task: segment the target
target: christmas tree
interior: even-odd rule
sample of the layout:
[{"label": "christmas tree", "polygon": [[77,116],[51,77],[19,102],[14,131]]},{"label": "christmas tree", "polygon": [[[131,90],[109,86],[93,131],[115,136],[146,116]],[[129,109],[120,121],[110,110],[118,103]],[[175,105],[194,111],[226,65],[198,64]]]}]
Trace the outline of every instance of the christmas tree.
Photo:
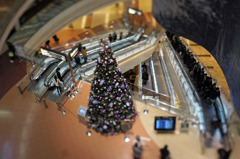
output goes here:
[{"label": "christmas tree", "polygon": [[115,58],[113,58],[113,53],[107,41],[100,42],[100,51],[96,66],[94,73],[94,78],[92,81],[91,89],[87,113],[90,123],[95,130],[102,133],[106,135],[111,134],[115,134],[121,132],[121,120],[134,120],[136,113],[130,92],[127,83],[119,69]]}]

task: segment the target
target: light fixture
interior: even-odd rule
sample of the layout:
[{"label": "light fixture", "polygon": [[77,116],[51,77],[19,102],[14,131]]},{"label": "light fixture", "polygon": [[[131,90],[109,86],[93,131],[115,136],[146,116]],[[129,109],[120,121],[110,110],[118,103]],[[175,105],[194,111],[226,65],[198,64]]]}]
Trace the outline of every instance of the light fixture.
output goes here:
[{"label": "light fixture", "polygon": [[86,132],[87,136],[91,136],[92,134],[92,132],[90,130]]},{"label": "light fixture", "polygon": [[128,13],[131,14],[136,14],[140,16],[142,15],[142,11],[139,10],[134,8],[128,8]]},{"label": "light fixture", "polygon": [[148,109],[144,109],[143,112],[144,114],[148,114],[149,110]]},{"label": "light fixture", "polygon": [[66,113],[66,111],[65,110],[61,110],[61,112],[64,116]]},{"label": "light fixture", "polygon": [[72,93],[77,94],[78,92],[78,90],[74,90],[74,92]]},{"label": "light fixture", "polygon": [[129,136],[125,136],[124,139],[125,142],[129,142],[130,141],[130,137]]},{"label": "light fixture", "polygon": [[181,117],[179,117],[178,120],[179,122],[183,122],[183,118]]},{"label": "light fixture", "polygon": [[192,122],[192,126],[195,128],[197,128],[197,123],[196,122]]},{"label": "light fixture", "polygon": [[68,97],[74,98],[75,96],[75,94],[72,94]]}]

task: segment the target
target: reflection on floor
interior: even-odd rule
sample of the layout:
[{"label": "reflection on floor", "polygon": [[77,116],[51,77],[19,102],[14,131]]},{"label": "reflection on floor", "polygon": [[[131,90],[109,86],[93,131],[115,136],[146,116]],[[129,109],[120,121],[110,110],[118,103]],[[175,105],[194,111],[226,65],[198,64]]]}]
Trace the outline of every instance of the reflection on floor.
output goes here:
[{"label": "reflection on floor", "polygon": [[[131,139],[129,143],[124,142],[124,134],[122,134],[111,136],[104,136],[92,130],[92,136],[90,137],[86,136],[87,127],[79,123],[77,115],[78,109],[80,105],[87,106],[90,88],[90,84],[84,82],[82,86],[79,90],[79,92],[73,100],[69,99],[63,108],[66,112],[65,116],[61,112],[57,110],[57,104],[47,101],[49,108],[46,109],[42,104],[37,102],[35,96],[27,91],[22,95],[18,92],[17,87],[13,87],[2,99],[0,102],[1,108],[0,119],[1,134],[0,139],[1,147],[0,155],[10,159],[11,158],[25,159],[30,158],[39,159],[46,158],[83,158],[90,159],[88,158],[110,159],[114,158],[119,159],[131,159],[133,154],[131,146],[136,135],[149,138],[138,117],[136,119],[132,128],[128,133]],[[142,158],[150,158],[155,159],[159,158],[159,150],[153,141],[147,142],[144,141],[144,153],[142,154]],[[10,99],[14,96],[14,100]]]},{"label": "reflection on floor", "polygon": [[0,57],[0,94],[0,99],[4,96],[11,87],[15,86],[17,82],[25,76],[27,72],[26,71],[26,63],[17,59],[12,63],[9,62],[8,52],[4,52]]}]

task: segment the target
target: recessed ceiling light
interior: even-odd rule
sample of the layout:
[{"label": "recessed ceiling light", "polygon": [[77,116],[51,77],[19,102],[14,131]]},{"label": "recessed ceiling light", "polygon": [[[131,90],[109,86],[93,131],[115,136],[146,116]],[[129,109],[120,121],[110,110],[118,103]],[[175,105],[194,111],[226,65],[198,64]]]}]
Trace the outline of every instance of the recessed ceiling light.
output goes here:
[{"label": "recessed ceiling light", "polygon": [[129,142],[130,141],[130,137],[129,136],[125,136],[124,139],[125,142]]}]

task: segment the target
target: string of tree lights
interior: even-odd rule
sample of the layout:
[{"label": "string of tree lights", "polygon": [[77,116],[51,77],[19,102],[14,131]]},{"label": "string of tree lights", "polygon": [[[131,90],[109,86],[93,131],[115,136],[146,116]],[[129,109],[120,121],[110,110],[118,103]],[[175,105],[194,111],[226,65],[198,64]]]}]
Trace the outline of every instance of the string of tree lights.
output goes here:
[{"label": "string of tree lights", "polygon": [[117,133],[122,132],[121,127],[121,121],[127,120],[129,121],[133,121],[137,113],[136,113],[129,88],[126,81],[121,73],[116,60],[113,56],[113,52],[111,51],[110,44],[106,41],[102,41],[100,44],[100,51],[96,66],[94,73],[94,78],[92,81],[91,90],[89,98],[88,110],[87,111],[87,116],[93,129],[105,135],[112,135]]}]

